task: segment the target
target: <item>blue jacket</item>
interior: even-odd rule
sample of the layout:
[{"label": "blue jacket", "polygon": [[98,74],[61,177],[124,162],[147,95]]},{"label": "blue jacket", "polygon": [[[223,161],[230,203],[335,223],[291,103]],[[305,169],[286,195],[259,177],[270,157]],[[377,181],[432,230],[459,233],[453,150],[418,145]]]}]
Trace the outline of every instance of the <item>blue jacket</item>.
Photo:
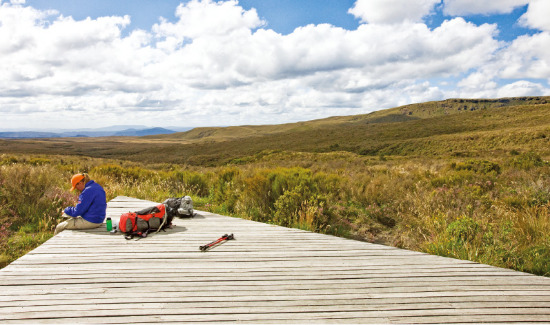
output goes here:
[{"label": "blue jacket", "polygon": [[74,217],[80,216],[87,221],[94,223],[103,223],[106,215],[106,195],[103,188],[92,180],[91,180],[85,184],[85,188],[79,196],[78,202],[75,207],[68,207],[63,211],[68,215]]}]

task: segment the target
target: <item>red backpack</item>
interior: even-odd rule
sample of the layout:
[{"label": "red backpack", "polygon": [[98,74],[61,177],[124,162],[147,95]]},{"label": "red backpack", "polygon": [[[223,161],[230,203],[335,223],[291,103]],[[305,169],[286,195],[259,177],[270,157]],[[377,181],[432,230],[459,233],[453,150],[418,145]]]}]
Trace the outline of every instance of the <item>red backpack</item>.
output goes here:
[{"label": "red backpack", "polygon": [[166,228],[171,227],[172,217],[169,217],[166,212],[166,208],[164,204],[159,204],[159,205],[134,212],[125,213],[121,215],[119,223],[119,230],[126,235],[125,239],[131,239],[135,236],[146,237],[150,232],[155,231],[157,232]]}]

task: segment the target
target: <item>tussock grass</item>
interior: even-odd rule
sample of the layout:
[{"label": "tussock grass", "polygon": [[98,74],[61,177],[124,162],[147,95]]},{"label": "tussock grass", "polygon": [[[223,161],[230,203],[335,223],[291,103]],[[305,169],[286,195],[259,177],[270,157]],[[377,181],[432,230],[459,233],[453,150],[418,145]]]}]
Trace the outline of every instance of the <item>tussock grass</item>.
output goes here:
[{"label": "tussock grass", "polygon": [[[197,208],[244,218],[389,245],[509,268],[546,276],[550,276],[550,165],[550,107],[547,96],[496,100],[452,100],[411,105],[365,115],[334,118],[282,126],[198,130],[173,137],[149,137],[141,144],[134,139],[71,139],[0,141],[0,152],[8,152],[0,157],[0,237],[2,260],[4,265],[49,237],[61,208],[73,202],[76,196],[68,192],[70,176],[76,172],[87,172],[105,188],[109,200],[120,194],[155,201],[191,194]],[[56,156],[58,144],[67,153],[76,153],[80,156]]]},{"label": "tussock grass", "polygon": [[51,237],[51,233],[58,221],[63,207],[74,204],[74,198],[63,187],[62,180],[63,172],[49,166],[44,166],[48,160],[34,158],[27,161],[27,164],[4,164],[0,166],[0,242],[1,246],[0,253],[0,266],[4,266],[46,240]]},{"label": "tussock grass", "polygon": [[550,215],[550,166],[546,160],[534,153],[514,153],[498,158],[407,159],[389,156],[383,159],[345,153],[301,153],[265,152],[252,163],[210,168],[170,165],[140,165],[128,162],[79,158],[52,157],[48,158],[3,156],[0,172],[2,257],[4,265],[50,237],[62,207],[74,204],[75,194],[68,192],[68,180],[74,169],[88,172],[107,190],[108,200],[120,194],[160,202],[169,197],[192,195],[197,208],[254,220],[394,246],[509,268],[546,276],[550,275]]}]

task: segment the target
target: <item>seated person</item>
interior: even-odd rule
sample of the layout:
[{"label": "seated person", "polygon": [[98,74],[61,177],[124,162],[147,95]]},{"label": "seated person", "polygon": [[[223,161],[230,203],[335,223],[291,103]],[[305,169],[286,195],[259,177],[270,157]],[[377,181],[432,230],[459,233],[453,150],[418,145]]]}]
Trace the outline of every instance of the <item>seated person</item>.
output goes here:
[{"label": "seated person", "polygon": [[74,230],[77,229],[90,229],[100,227],[104,221],[106,214],[106,195],[104,189],[98,184],[89,178],[88,174],[75,174],[71,180],[72,186],[71,191],[76,189],[82,193],[79,196],[77,205],[74,207],[67,207],[64,211],[63,216],[69,219],[58,224],[55,230],[54,236],[66,229]]}]

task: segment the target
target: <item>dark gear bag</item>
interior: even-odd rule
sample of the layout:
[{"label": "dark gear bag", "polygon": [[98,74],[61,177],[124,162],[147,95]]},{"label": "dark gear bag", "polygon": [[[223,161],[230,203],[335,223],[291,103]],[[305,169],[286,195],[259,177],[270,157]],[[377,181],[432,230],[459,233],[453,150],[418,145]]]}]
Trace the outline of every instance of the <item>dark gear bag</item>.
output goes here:
[{"label": "dark gear bag", "polygon": [[194,216],[193,204],[192,200],[190,196],[186,196],[178,198],[172,198],[166,199],[163,203],[166,207],[166,211],[169,216],[173,218],[174,217],[183,218],[188,217],[193,218]]},{"label": "dark gear bag", "polygon": [[171,227],[173,217],[168,216],[166,212],[166,208],[164,204],[159,204],[159,205],[143,209],[139,211],[125,213],[121,215],[119,223],[119,230],[126,235],[125,239],[131,239],[135,236],[146,237],[150,232],[164,230],[167,228]]}]

